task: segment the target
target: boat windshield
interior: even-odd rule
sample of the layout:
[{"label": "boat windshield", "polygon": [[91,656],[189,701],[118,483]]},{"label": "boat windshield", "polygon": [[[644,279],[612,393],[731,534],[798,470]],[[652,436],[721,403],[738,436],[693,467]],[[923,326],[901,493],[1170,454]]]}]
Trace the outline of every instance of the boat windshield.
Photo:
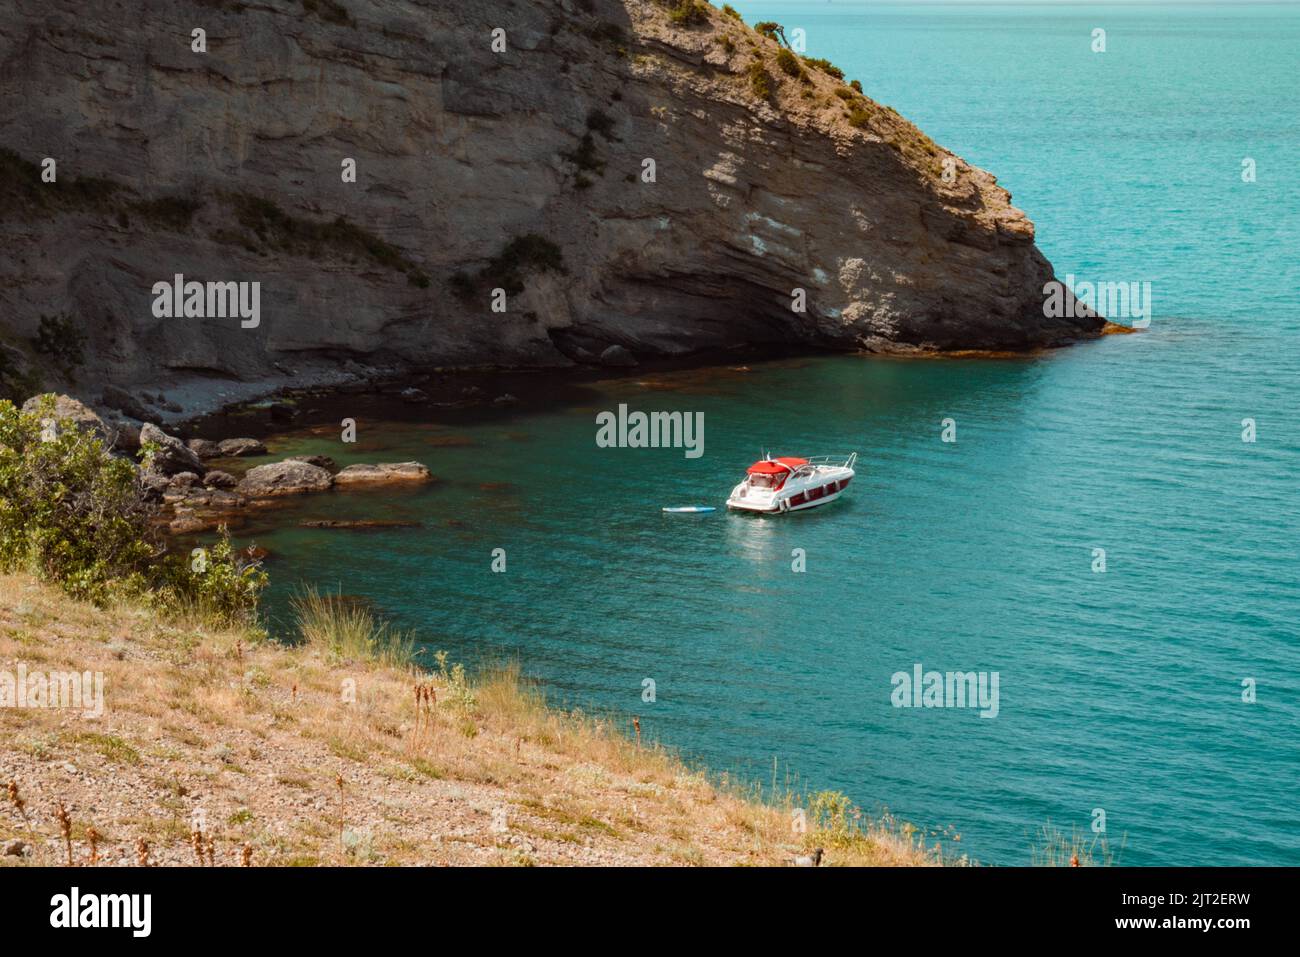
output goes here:
[{"label": "boat windshield", "polygon": [[784,483],[787,473],[782,472],[778,474],[752,473],[749,477],[749,483],[751,487],[761,489],[779,489]]}]

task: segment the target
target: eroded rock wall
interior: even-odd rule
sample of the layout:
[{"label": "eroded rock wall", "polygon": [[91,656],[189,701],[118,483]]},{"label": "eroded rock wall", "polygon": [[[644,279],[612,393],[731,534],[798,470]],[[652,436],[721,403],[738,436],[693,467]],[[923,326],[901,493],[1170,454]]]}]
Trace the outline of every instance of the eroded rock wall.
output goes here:
[{"label": "eroded rock wall", "polygon": [[[778,45],[711,7],[697,24],[674,25],[665,6],[650,0],[307,0],[104,0],[10,0],[0,11],[0,233],[0,324],[12,362],[59,380],[57,346],[35,351],[42,316],[65,317],[87,336],[76,376],[85,385],[159,386],[197,377],[264,380],[346,365],[561,364],[592,360],[614,343],[641,357],[761,343],[876,349],[1026,348],[1096,334],[1100,320],[1043,318],[1041,286],[1053,276],[1027,220],[989,174],[965,164],[899,117],[809,64],[794,78],[777,64]],[[261,282],[260,324],[244,329],[237,318],[157,318],[152,286],[179,273],[188,280]],[[57,183],[40,181],[44,157],[57,160]],[[489,308],[496,287],[508,289],[504,314]],[[193,29],[205,29],[207,53],[191,50]],[[342,181],[343,159],[356,160],[356,183]],[[796,287],[808,293],[805,313],[790,308]],[[752,73],[767,75],[773,93],[759,96]],[[505,52],[491,49],[495,28],[505,29]],[[643,181],[644,160],[654,160],[654,182]]]}]

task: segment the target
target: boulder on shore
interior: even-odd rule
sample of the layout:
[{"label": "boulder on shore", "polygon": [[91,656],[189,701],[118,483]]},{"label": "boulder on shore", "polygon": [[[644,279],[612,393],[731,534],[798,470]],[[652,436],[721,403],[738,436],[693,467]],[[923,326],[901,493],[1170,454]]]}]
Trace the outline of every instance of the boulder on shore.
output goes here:
[{"label": "boulder on shore", "polygon": [[101,397],[102,404],[118,411],[130,417],[143,421],[151,420],[156,417],[142,403],[124,389],[110,385],[104,388]]},{"label": "boulder on shore", "polygon": [[612,344],[601,353],[599,358],[602,365],[609,367],[634,367],[638,365],[638,361],[627,348],[618,344]]},{"label": "boulder on shore", "polygon": [[199,483],[199,478],[194,472],[181,472],[172,476],[169,485],[169,490],[173,492],[188,490]]},{"label": "boulder on shore", "polygon": [[185,535],[213,530],[229,524],[220,517],[208,515],[199,515],[192,512],[184,512],[176,515],[168,524],[168,529],[172,534]]},{"label": "boulder on shore", "polygon": [[56,431],[64,431],[68,429],[76,429],[96,437],[108,445],[114,437],[101,417],[80,401],[67,395],[49,393],[28,398],[22,405],[22,412],[33,413],[39,410],[46,395],[52,395],[54,400],[52,415]]},{"label": "boulder on shore", "polygon": [[151,502],[162,502],[170,487],[171,481],[170,477],[157,472],[142,468],[139,472],[140,487],[145,500]]},{"label": "boulder on shore", "polygon": [[150,470],[168,476],[174,476],[183,472],[192,472],[201,477],[208,472],[198,455],[177,438],[169,435],[153,424],[147,422],[141,427],[140,438],[142,443],[152,443],[157,446],[150,461]]},{"label": "boulder on shore", "polygon": [[432,476],[428,468],[420,463],[411,461],[398,463],[360,464],[348,466],[334,476],[334,482],[339,485],[351,485],[420,482],[431,481]]},{"label": "boulder on shore", "polygon": [[210,488],[216,488],[229,489],[237,486],[238,481],[231,473],[220,470],[211,470],[204,478],[204,484]]},{"label": "boulder on shore", "polygon": [[267,447],[261,441],[250,438],[234,438],[223,440],[218,444],[221,456],[237,457],[261,455],[267,454]]},{"label": "boulder on shore", "polygon": [[103,419],[107,431],[114,436],[113,446],[116,450],[133,454],[139,451],[140,445],[141,423],[127,418],[106,416]]},{"label": "boulder on shore", "polygon": [[285,460],[303,462],[317,466],[332,471],[337,469],[337,463],[330,456],[322,455],[300,455],[296,456],[290,456]]},{"label": "boulder on shore", "polygon": [[186,442],[187,447],[193,451],[202,459],[208,459],[220,457],[222,453],[218,442],[212,440],[199,438],[193,438]]},{"label": "boulder on shore", "polygon": [[237,487],[238,493],[249,498],[266,498],[315,492],[329,490],[334,480],[327,470],[304,462],[286,461],[261,465],[249,470]]}]

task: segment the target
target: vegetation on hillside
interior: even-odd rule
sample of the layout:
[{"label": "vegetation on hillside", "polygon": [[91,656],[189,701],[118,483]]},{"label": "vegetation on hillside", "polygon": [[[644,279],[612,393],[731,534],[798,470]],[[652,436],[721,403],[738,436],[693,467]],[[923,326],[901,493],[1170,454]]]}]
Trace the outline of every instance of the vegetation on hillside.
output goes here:
[{"label": "vegetation on hillside", "polygon": [[[823,865],[915,865],[941,862],[933,840],[890,818],[870,819],[838,792],[809,792],[790,779],[750,787],[689,768],[622,718],[556,709],[512,664],[488,668],[474,678],[439,654],[433,669],[404,664],[377,635],[385,626],[338,599],[322,600],[299,621],[303,640],[292,647],[269,641],[243,627],[223,627],[185,614],[161,615],[127,602],[100,608],[69,599],[23,575],[0,575],[0,657],[68,663],[103,675],[112,705],[92,728],[53,709],[0,709],[0,790],[0,842],[21,841],[31,854],[1,862],[39,864],[141,863],[171,865],[581,864],[788,865],[824,849]],[[54,770],[71,761],[79,770],[72,778]],[[60,804],[71,823],[60,824]]]},{"label": "vegetation on hillside", "polygon": [[56,418],[53,396],[44,396],[36,409],[24,411],[8,400],[0,401],[0,571],[27,570],[72,596],[102,605],[123,597],[150,601],[161,609],[198,611],[222,623],[251,622],[266,573],[237,557],[224,537],[201,555],[178,556],[169,552],[153,521],[154,510],[145,497],[136,467],[127,459],[112,455],[97,435]]},{"label": "vegetation on hillside", "polygon": [[[179,233],[188,233],[197,214],[209,204],[202,195],[181,194],[140,197],[132,188],[107,178],[75,175],[60,169],[54,182],[42,181],[42,167],[7,148],[0,148],[0,220],[9,217],[33,218],[54,213],[90,213],[116,223],[119,228],[129,228],[135,216],[151,227]],[[223,193],[211,198],[215,214],[233,220],[241,229],[224,226],[214,229],[212,238],[219,242],[240,246],[252,253],[282,252],[294,255],[318,257],[329,251],[345,257],[364,258],[379,266],[406,275],[411,284],[424,288],[430,284],[427,277],[407,254],[370,231],[340,216],[320,222],[288,213],[269,200],[243,193]]]},{"label": "vegetation on hillside", "polygon": [[484,288],[502,288],[509,296],[523,293],[525,277],[531,273],[552,271],[563,273],[567,272],[561,249],[553,242],[540,234],[530,233],[512,239],[474,275],[461,271],[453,275],[449,281],[454,293],[463,300],[470,301]]},{"label": "vegetation on hillside", "polygon": [[[724,3],[715,41],[730,59],[739,50],[738,41],[748,37],[751,59],[738,68],[729,64],[730,69],[739,71],[750,93],[756,98],[779,108],[783,103],[782,97],[797,97],[799,102],[838,109],[838,119],[853,129],[862,131],[906,157],[912,165],[938,176],[943,171],[935,161],[944,154],[931,139],[900,116],[890,107],[878,105],[865,96],[861,82],[856,79],[846,81],[844,71],[828,59],[797,53],[782,23],[765,19],[747,28],[739,12]],[[814,73],[845,84],[832,90],[834,99],[825,96],[814,80]],[[678,25],[685,25],[676,11],[675,0],[660,0],[669,10],[669,20]],[[789,87],[790,80],[799,85]]]},{"label": "vegetation on hillside", "polygon": [[[217,859],[265,863],[364,863],[416,861],[448,852],[428,831],[446,824],[414,785],[446,779],[505,792],[513,821],[512,844],[488,832],[504,863],[565,862],[571,841],[642,863],[793,863],[793,855],[828,849],[827,863],[915,864],[939,862],[941,855],[896,821],[868,819],[836,793],[807,794],[792,783],[743,786],[696,771],[616,718],[555,710],[512,666],[489,669],[475,679],[441,653],[422,663],[412,635],[394,629],[357,600],[304,588],[294,603],[296,634],[288,646],[267,641],[256,612],[266,573],[240,559],[225,536],[201,552],[174,556],[155,532],[134,463],[111,454],[92,431],[56,417],[53,396],[28,412],[0,401],[0,657],[75,663],[76,670],[103,672],[114,688],[112,712],[91,733],[49,711],[0,712],[6,765],[23,769],[9,788],[12,819],[0,816],[0,838],[26,841],[36,863],[96,863],[106,852],[157,863],[217,863]],[[185,795],[210,762],[259,766],[258,780],[287,780],[301,767],[337,766],[339,770],[259,792],[197,832],[151,820],[156,780],[170,780]],[[73,823],[51,796],[45,771],[57,755],[90,769],[79,783],[137,807],[129,816]],[[367,802],[385,776],[400,777],[434,821],[408,833],[398,825],[367,833],[359,819],[374,820]],[[280,814],[301,825],[293,804],[278,797],[286,787],[323,791],[337,809],[337,828],[309,829],[286,843]],[[550,248],[524,236],[498,256],[500,268],[556,261]],[[107,796],[94,790],[57,795],[82,815]],[[336,688],[355,685],[365,678],[365,707],[357,709]],[[39,659],[30,627],[40,621]]]}]

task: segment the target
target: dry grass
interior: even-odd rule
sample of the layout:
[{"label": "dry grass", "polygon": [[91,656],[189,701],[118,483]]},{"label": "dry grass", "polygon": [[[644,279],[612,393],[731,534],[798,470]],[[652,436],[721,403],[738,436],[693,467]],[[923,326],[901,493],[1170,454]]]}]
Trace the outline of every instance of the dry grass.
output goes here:
[{"label": "dry grass", "polygon": [[1118,864],[1123,851],[1124,843],[1123,837],[1118,848],[1113,848],[1105,836],[1092,833],[1085,834],[1076,828],[1068,835],[1049,822],[1039,829],[1038,844],[1032,848],[1031,854],[1033,866],[1059,867],[1113,866]]},{"label": "dry grass", "polygon": [[292,606],[297,618],[300,636],[305,643],[325,648],[339,659],[373,662],[394,667],[405,667],[411,664],[414,651],[414,640],[411,636],[393,629],[388,623],[378,621],[369,609],[340,595],[321,594],[316,588],[308,586],[292,599]]},{"label": "dry grass", "polygon": [[[234,866],[340,864],[531,864],[782,865],[823,846],[826,864],[934,864],[943,856],[898,822],[854,819],[828,798],[725,784],[690,769],[663,747],[636,745],[624,718],[558,712],[508,664],[473,680],[441,658],[435,673],[421,673],[406,663],[405,638],[327,598],[304,606],[304,643],[293,648],[258,640],[256,633],[160,619],[135,607],[96,610],[71,601],[26,576],[0,576],[0,670],[64,668],[104,673],[106,702],[98,720],[68,710],[0,708],[0,788],[13,781],[19,802],[0,800],[0,841],[21,839],[33,848],[30,858],[2,857],[0,864],[88,864],[93,852],[98,864]],[[798,806],[809,808],[807,832],[791,827]],[[67,827],[58,820],[60,802],[67,809]]]}]

